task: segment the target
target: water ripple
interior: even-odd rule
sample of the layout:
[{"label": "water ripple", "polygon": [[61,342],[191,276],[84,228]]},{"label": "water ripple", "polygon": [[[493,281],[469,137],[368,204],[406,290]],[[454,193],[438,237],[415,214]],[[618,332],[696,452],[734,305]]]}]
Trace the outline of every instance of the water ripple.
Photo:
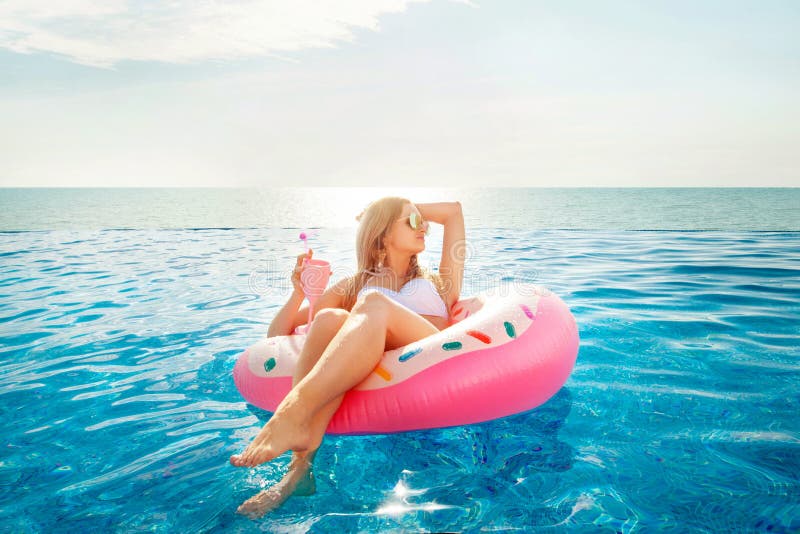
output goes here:
[{"label": "water ripple", "polygon": [[188,450],[211,440],[218,439],[219,433],[208,433],[187,438],[170,444],[157,451],[141,457],[130,463],[97,477],[67,486],[60,489],[58,493],[79,492],[125,478],[142,470],[155,463],[176,455],[183,454]]}]

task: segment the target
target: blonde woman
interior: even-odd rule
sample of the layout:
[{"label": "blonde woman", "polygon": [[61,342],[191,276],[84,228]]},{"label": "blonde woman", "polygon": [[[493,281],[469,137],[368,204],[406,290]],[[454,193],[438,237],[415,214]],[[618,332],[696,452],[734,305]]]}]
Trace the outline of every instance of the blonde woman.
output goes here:
[{"label": "blonde woman", "polygon": [[[310,470],[314,454],[322,441],[325,430],[347,391],[359,383],[373,371],[385,351],[403,346],[433,334],[449,326],[449,311],[458,300],[463,281],[465,238],[463,217],[460,202],[415,204],[404,198],[386,197],[371,203],[359,217],[356,245],[358,272],[334,284],[317,300],[312,321],[293,379],[293,387],[265,426],[243,452],[230,458],[232,465],[252,467],[272,459],[290,449],[294,452],[287,474],[279,483],[245,502],[238,511],[256,517],[279,505],[293,493],[313,493],[313,478]],[[304,297],[299,278],[304,258],[312,256],[314,251],[298,256],[292,279],[295,290],[269,326],[268,336],[287,335],[307,322],[307,306],[300,307]],[[418,264],[417,255],[425,249],[425,239],[430,221],[444,226],[442,253],[438,274],[426,272]]]}]

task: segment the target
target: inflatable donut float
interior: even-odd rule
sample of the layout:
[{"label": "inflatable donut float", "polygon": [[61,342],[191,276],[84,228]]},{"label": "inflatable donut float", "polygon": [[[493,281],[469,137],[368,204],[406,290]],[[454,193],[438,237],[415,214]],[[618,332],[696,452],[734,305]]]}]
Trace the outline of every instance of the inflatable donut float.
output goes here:
[{"label": "inflatable donut float", "polygon": [[[575,364],[579,342],[576,322],[565,303],[551,292],[538,286],[513,285],[458,301],[451,310],[451,325],[442,331],[403,347],[386,352],[372,373],[346,394],[326,432],[334,434],[389,433],[478,423],[530,410],[544,403],[564,385]],[[304,333],[262,339],[239,355],[233,373],[236,387],[248,403],[272,413],[291,388],[292,375],[305,338]]]}]

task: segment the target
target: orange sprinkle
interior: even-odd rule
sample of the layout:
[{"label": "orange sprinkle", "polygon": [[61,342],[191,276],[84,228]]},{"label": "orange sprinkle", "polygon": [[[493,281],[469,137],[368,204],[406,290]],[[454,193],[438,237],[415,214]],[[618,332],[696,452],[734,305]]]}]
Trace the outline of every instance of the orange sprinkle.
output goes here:
[{"label": "orange sprinkle", "polygon": [[474,330],[470,330],[465,333],[481,341],[486,344],[492,343],[491,342],[491,338],[487,335],[481,332]]},{"label": "orange sprinkle", "polygon": [[379,365],[374,369],[375,373],[388,382],[392,380],[392,375],[386,370]]}]

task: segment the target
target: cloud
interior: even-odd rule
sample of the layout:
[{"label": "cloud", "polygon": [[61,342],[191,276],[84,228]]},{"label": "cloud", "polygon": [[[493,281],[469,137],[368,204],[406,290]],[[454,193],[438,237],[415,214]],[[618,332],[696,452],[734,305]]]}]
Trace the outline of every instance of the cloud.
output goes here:
[{"label": "cloud", "polygon": [[291,0],[256,1],[190,0],[135,1],[131,0],[6,0],[0,3],[0,46],[19,53],[46,52],[61,55],[77,63],[100,67],[111,67],[124,60],[180,63],[261,57],[310,48],[333,47],[340,43],[354,41],[354,29],[379,30],[379,16],[404,11],[409,4],[429,0],[343,0],[339,1]]}]

